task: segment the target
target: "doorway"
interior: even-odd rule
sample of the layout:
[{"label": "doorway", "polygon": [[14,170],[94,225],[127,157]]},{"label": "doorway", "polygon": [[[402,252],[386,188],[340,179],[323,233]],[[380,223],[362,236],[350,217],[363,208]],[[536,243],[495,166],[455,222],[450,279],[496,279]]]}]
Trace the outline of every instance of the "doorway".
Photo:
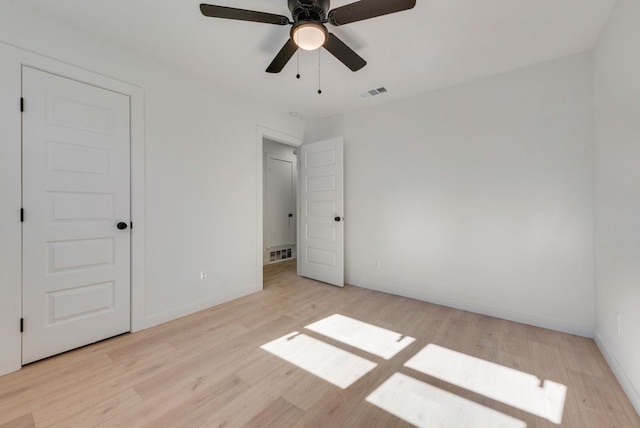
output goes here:
[{"label": "doorway", "polygon": [[263,236],[264,249],[263,260],[264,265],[295,259],[296,255],[297,217],[296,187],[297,179],[297,153],[295,147],[264,138],[263,143]]},{"label": "doorway", "polygon": [[307,144],[303,146],[300,139],[258,125],[257,132],[257,204],[258,208],[257,225],[257,248],[256,275],[258,284],[264,287],[265,246],[264,213],[264,196],[265,152],[263,148],[267,139],[296,149],[298,162],[297,192],[296,229],[298,233],[296,245],[296,265],[298,275],[342,287],[344,283],[344,252],[343,151],[343,138],[339,137]]},{"label": "doorway", "polygon": [[[258,206],[257,224],[256,275],[258,284],[263,285],[264,274],[265,260],[269,260],[271,254],[267,254],[267,246],[265,216],[265,174],[266,152],[265,148],[271,147],[271,143],[280,144],[288,155],[298,157],[292,153],[298,150],[302,143],[302,139],[285,133],[261,126],[257,126],[256,141],[257,189],[257,208]],[[281,263],[283,266],[291,263],[295,263],[297,255],[297,244],[292,251],[292,258]],[[298,230],[297,220],[297,205],[293,214],[296,235]],[[295,172],[297,178],[297,165]],[[296,188],[298,184],[294,182]],[[289,212],[287,212],[287,221]]]}]

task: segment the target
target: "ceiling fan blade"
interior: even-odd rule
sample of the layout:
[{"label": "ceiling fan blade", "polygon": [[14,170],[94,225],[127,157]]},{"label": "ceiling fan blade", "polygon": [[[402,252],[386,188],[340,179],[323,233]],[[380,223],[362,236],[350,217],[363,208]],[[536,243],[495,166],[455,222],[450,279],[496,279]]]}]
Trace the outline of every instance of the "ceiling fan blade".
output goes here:
[{"label": "ceiling fan blade", "polygon": [[334,9],[329,12],[328,18],[330,23],[337,26],[398,12],[413,8],[416,4],[416,0],[362,0]]},{"label": "ceiling fan blade", "polygon": [[290,38],[281,49],[274,59],[271,63],[266,70],[266,72],[271,73],[279,73],[284,67],[297,50],[299,48]]},{"label": "ceiling fan blade", "polygon": [[286,16],[273,14],[262,12],[241,9],[207,4],[200,4],[201,13],[205,16],[210,17],[256,22],[280,25],[289,25],[289,20]]},{"label": "ceiling fan blade", "polygon": [[330,32],[328,38],[323,47],[328,50],[333,55],[345,65],[354,72],[359,70],[366,65],[366,61],[362,58],[354,51],[333,34]]}]

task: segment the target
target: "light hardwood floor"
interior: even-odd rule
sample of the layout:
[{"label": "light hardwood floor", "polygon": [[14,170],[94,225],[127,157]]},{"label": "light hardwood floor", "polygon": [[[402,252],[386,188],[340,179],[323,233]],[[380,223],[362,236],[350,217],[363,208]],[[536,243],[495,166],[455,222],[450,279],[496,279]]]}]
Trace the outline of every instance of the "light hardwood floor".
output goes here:
[{"label": "light hardwood floor", "polygon": [[[295,276],[295,261],[266,266],[264,291],[134,334],[124,335],[32,364],[15,373],[0,378],[0,427],[64,426],[69,427],[119,426],[128,427],[264,426],[277,427],[388,427],[410,425],[366,402],[365,398],[395,372],[403,373],[526,422],[528,428],[557,426],[543,419],[403,367],[405,361],[428,344],[432,343],[564,384],[568,389],[562,427],[640,427],[640,420],[592,340],[349,286],[341,289]],[[306,330],[305,334],[366,358],[379,365],[344,391],[260,349],[262,345],[334,313],[338,313],[415,337],[415,342],[388,361]]]}]

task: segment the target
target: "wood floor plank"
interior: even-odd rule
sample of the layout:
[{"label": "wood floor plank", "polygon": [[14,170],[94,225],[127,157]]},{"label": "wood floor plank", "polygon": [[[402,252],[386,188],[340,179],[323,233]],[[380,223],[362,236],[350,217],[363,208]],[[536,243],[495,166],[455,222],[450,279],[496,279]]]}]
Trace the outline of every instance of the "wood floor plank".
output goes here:
[{"label": "wood floor plank", "polygon": [[289,427],[293,425],[302,418],[304,412],[286,400],[280,397],[271,402],[267,407],[252,418],[246,425],[246,427]]},{"label": "wood floor plank", "polygon": [[0,377],[0,403],[8,403],[11,398],[20,396],[21,393],[30,392],[35,392],[33,388],[42,387],[47,387],[48,381],[54,379],[59,380],[62,376],[66,377],[73,376],[81,376],[85,373],[91,372],[111,363],[109,357],[103,354],[96,354],[90,357],[83,356],[78,359],[74,351],[33,363],[27,366],[20,371],[4,376]]},{"label": "wood floor plank", "polygon": [[199,426],[206,423],[212,414],[218,413],[218,411],[250,389],[250,387],[235,376],[231,375],[222,379],[216,383],[195,393],[194,389],[191,390],[192,395],[183,397],[188,398],[178,405],[174,402],[164,408],[159,416],[145,424],[144,426],[149,428],[164,427],[168,428],[182,426]]},{"label": "wood floor plank", "polygon": [[87,376],[83,382],[77,382],[73,385],[59,390],[54,394],[50,395],[33,411],[37,426],[41,425],[40,420],[45,424],[51,420],[57,420],[65,416],[89,410],[91,407],[100,406],[106,398],[117,394],[132,387],[135,382],[152,375],[160,370],[166,362],[171,361],[171,354],[160,355],[159,353],[142,360],[133,360],[125,365],[114,364],[107,369]]},{"label": "wood floor plank", "polygon": [[617,412],[606,412],[589,409],[584,409],[581,414],[583,423],[585,428],[615,428],[638,427],[639,425],[626,417],[627,416]]},{"label": "wood floor plank", "polygon": [[527,332],[530,327],[523,324],[505,320],[500,320],[498,349],[511,355],[518,356],[528,359],[529,357],[529,341],[527,336]]},{"label": "wood floor plank", "polygon": [[356,407],[344,421],[343,426],[369,428],[379,428],[394,427],[400,422],[400,418],[385,411],[367,402],[361,402]]},{"label": "wood floor plank", "polygon": [[212,385],[205,385],[197,378],[185,381],[175,388],[161,390],[156,394],[146,399],[141,403],[114,417],[107,418],[95,427],[133,427],[156,426],[188,418],[195,424],[200,420],[208,417],[209,413],[220,407],[250,387],[241,382],[237,377],[231,375],[221,379],[217,379]]},{"label": "wood floor plank", "polygon": [[[531,428],[558,426],[541,418],[403,366],[408,359],[431,343],[566,385],[568,389],[561,427],[640,427],[640,419],[592,340],[347,285],[340,288],[296,276],[294,260],[264,267],[265,286],[263,291],[137,333],[120,336],[26,366],[20,371],[0,378],[0,428],[59,426],[139,427],[260,426],[285,427],[406,427],[410,424],[366,402],[365,398],[394,374],[399,372],[494,410],[522,420]],[[376,363],[376,367],[346,389],[341,389],[263,350],[260,346],[296,330],[323,342]],[[337,313],[415,338],[414,342],[391,359],[386,360],[304,328],[308,324]]]},{"label": "wood floor plank", "polygon": [[616,396],[610,384],[599,377],[583,374],[576,374],[570,373],[569,378],[570,382],[569,386],[574,392],[580,405],[581,412],[588,409],[603,412],[617,412],[623,410],[622,404],[615,400],[610,400],[610,397]]},{"label": "wood floor plank", "polygon": [[222,407],[210,409],[207,415],[203,417],[202,423],[194,426],[231,427],[238,427],[245,426],[252,420],[262,414],[261,418],[268,418],[267,413],[270,405],[274,402],[275,398],[273,395],[273,385],[269,385],[259,384],[246,390]]},{"label": "wood floor plank", "polygon": [[335,389],[335,387],[327,382],[325,382],[311,374],[303,373],[291,388],[287,389],[282,395],[283,398],[303,411],[307,411],[312,407],[326,394]]},{"label": "wood floor plank", "polygon": [[2,424],[0,424],[0,428],[31,428],[36,426],[31,413],[27,414]]},{"label": "wood floor plank", "polygon": [[594,341],[589,339],[568,334],[563,337],[563,345],[561,349],[569,372],[581,373],[605,379],[605,375],[600,365],[599,356],[601,355]]},{"label": "wood floor plank", "polygon": [[97,425],[106,419],[113,417],[142,402],[142,399],[131,387],[111,397],[107,397],[99,402],[97,405],[92,405],[73,414],[71,409],[66,407],[64,413],[58,411],[57,414],[50,416],[46,419],[35,413],[34,418],[37,422],[37,426],[63,428],[88,427],[92,427]]},{"label": "wood floor plank", "polygon": [[[38,378],[26,380],[24,385],[20,385],[16,388],[6,390],[4,397],[0,399],[0,424],[8,421],[24,414],[33,412],[51,404],[51,397],[55,397],[59,391],[72,391],[86,379],[97,372],[101,372],[111,367],[111,361],[105,355],[100,355],[93,359],[72,364],[56,373],[55,369],[59,366],[57,360],[54,366],[42,363],[49,367],[50,372],[42,376],[38,382]],[[40,367],[34,365],[34,371],[40,372]],[[33,366],[29,366],[20,372],[27,371]],[[73,371],[74,366],[78,371]]]}]

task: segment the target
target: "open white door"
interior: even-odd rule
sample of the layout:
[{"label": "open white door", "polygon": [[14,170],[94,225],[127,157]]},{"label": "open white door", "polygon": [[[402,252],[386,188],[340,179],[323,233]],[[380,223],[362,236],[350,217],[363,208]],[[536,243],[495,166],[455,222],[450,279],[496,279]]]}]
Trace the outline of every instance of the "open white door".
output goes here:
[{"label": "open white door", "polygon": [[129,97],[121,94],[30,68],[23,67],[23,93],[25,105],[23,116],[23,310],[24,324],[22,360],[24,364],[126,332],[130,330],[130,171],[129,163],[130,131]]},{"label": "open white door", "polygon": [[299,275],[342,287],[344,283],[344,266],[343,183],[343,137],[302,145],[300,149],[300,174],[299,197],[300,209],[298,233],[298,260],[297,267]]}]

